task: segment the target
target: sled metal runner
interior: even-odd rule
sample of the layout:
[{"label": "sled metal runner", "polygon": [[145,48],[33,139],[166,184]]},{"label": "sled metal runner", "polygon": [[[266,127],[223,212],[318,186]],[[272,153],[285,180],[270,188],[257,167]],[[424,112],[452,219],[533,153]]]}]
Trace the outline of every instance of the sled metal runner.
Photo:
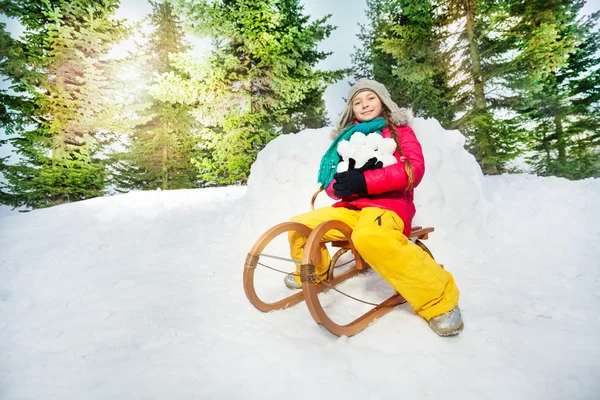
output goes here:
[{"label": "sled metal runner", "polygon": [[[248,299],[258,310],[266,312],[288,308],[304,300],[313,319],[333,334],[339,336],[352,336],[362,331],[377,319],[388,313],[396,306],[406,302],[400,293],[396,293],[353,321],[345,325],[340,325],[331,320],[327,315],[320,302],[318,294],[343,282],[368,269],[368,265],[357,252],[351,240],[352,229],[346,224],[340,221],[332,220],[321,223],[312,230],[305,225],[295,222],[285,222],[274,226],[262,235],[257,241],[247,256],[243,276],[244,291]],[[260,299],[256,292],[254,284],[254,275],[263,251],[271,241],[282,234],[293,231],[303,234],[307,238],[301,262],[300,277],[302,284],[302,289],[291,295],[275,302],[267,303]],[[346,240],[329,242],[334,247],[339,249],[331,259],[325,280],[321,281],[315,273],[315,263],[320,262],[320,244],[325,243],[322,238],[331,230],[336,230],[343,234]],[[410,240],[434,258],[428,248],[422,243],[434,229],[433,227],[424,227],[414,226],[411,231]],[[337,260],[347,251],[351,251],[355,258],[355,267],[336,276],[334,272]],[[263,257],[284,259],[282,257],[265,255]],[[285,259],[291,262],[300,261]]]}]

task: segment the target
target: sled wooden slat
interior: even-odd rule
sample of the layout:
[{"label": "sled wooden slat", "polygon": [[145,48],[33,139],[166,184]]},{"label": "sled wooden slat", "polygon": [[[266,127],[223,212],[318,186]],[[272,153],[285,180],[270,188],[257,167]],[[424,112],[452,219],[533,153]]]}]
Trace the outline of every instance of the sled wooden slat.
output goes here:
[{"label": "sled wooden slat", "polygon": [[350,243],[347,241],[332,241],[331,244],[334,247],[345,248],[350,249],[351,247]]},{"label": "sled wooden slat", "polygon": [[[423,228],[419,226],[413,227],[411,231],[410,238],[411,239],[415,238],[424,240],[428,239],[428,234],[436,230],[432,227]],[[351,248],[350,243],[346,240],[342,241],[332,241],[331,244],[333,247],[344,248]]]},{"label": "sled wooden slat", "polygon": [[424,240],[428,239],[428,234],[436,230],[432,227],[428,227],[424,228],[420,227],[413,227],[409,238],[411,239],[415,238]]}]

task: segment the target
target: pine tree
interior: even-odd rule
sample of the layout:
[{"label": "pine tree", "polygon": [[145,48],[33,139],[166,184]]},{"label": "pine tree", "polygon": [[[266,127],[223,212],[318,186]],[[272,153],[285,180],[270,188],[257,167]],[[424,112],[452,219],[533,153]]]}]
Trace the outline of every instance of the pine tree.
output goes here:
[{"label": "pine tree", "polygon": [[306,128],[319,127],[327,123],[322,95],[327,85],[343,77],[346,72],[341,70],[328,72],[316,70],[315,65],[330,54],[316,50],[317,43],[328,36],[334,27],[325,24],[328,17],[312,22],[304,15],[298,0],[233,0],[199,1],[177,0],[176,5],[184,19],[197,34],[213,38],[214,47],[205,63],[198,63],[182,57],[179,61],[179,72],[162,77],[161,85],[176,85],[182,89],[177,93],[161,92],[166,100],[190,104],[198,108],[198,114],[203,126],[202,131],[204,156],[196,160],[201,176],[209,184],[245,183],[251,167],[259,151],[276,136]]},{"label": "pine tree", "polygon": [[374,76],[396,92],[399,103],[414,107],[418,115],[438,118],[447,129],[459,129],[467,138],[467,147],[476,158],[485,173],[495,174],[503,171],[505,163],[518,154],[517,132],[509,121],[498,118],[497,110],[505,107],[501,95],[495,94],[502,85],[502,79],[509,70],[508,57],[510,53],[512,40],[505,39],[502,34],[509,24],[508,1],[499,2],[495,0],[434,0],[419,2],[403,0],[371,0],[370,4],[375,5],[371,18],[374,27],[369,39],[363,41],[371,58]]},{"label": "pine tree", "polygon": [[541,175],[552,175],[575,179],[600,175],[600,57],[600,33],[596,27],[600,12],[579,21],[578,14],[585,3],[580,0],[556,0],[550,3],[532,2],[515,4],[513,11],[521,13],[525,10],[530,14],[530,18],[524,19],[514,27],[511,33],[524,39],[518,42],[520,52],[513,62],[515,66],[510,85],[517,95],[510,99],[516,106],[519,116],[517,120],[524,126],[529,138],[528,149],[533,153],[527,158],[535,172]]},{"label": "pine tree", "polygon": [[[183,28],[180,21],[173,13],[172,6],[166,2],[151,2],[153,11],[149,18],[153,30],[148,39],[148,43],[142,54],[138,55],[138,62],[144,61],[146,68],[141,69],[146,72],[142,79],[149,82],[144,93],[140,94],[140,102],[145,104],[140,112],[139,123],[134,128],[126,151],[115,155],[113,159],[114,179],[119,190],[124,191],[132,189],[170,189],[193,188],[201,186],[201,181],[197,178],[198,172],[192,163],[193,158],[198,156],[197,141],[197,125],[190,106],[185,104],[165,102],[159,99],[148,90],[155,75],[168,74],[173,71],[169,57],[189,50],[189,45],[185,42]],[[173,87],[166,87],[162,89],[171,92]]]},{"label": "pine tree", "polygon": [[[458,61],[453,66],[453,72],[458,74],[454,89],[457,94],[453,100],[457,107],[465,113],[452,124],[468,138],[467,146],[481,166],[484,173],[497,174],[505,171],[507,162],[520,154],[520,142],[522,138],[512,119],[500,116],[510,111],[504,97],[506,75],[512,72],[510,61],[515,48],[513,37],[508,37],[504,34],[514,20],[518,20],[524,16],[507,11],[514,0],[497,1],[493,0],[452,0],[447,3],[446,12],[449,24],[446,29],[450,32],[453,26],[459,26],[457,40],[449,50],[458,56]],[[465,71],[462,77],[460,71]]]},{"label": "pine tree", "polygon": [[[356,57],[358,74],[370,74],[390,87],[398,102],[416,108],[417,114],[433,116],[441,120],[447,128],[457,128],[468,137],[468,148],[475,156],[485,173],[499,173],[505,171],[507,162],[524,150],[534,151],[530,161],[538,173],[576,178],[598,174],[598,46],[593,17],[585,22],[577,21],[577,16],[584,0],[435,0],[415,3],[402,0],[370,0],[368,13],[372,22],[372,29],[361,36],[365,50]],[[429,65],[445,65],[440,69],[448,79],[436,82],[429,76],[421,81],[413,78],[426,75],[427,68],[417,62],[419,56]],[[419,94],[430,95],[432,86],[450,96],[450,106],[443,102],[446,96],[431,102],[419,102]],[[437,113],[436,102],[460,116],[450,123]],[[407,82],[412,80],[415,89],[412,93]],[[444,37],[444,45],[430,46],[439,42]],[[422,57],[423,51],[431,57]],[[449,82],[449,88],[440,82]]]},{"label": "pine tree", "polygon": [[15,206],[42,207],[99,196],[104,193],[106,172],[103,163],[96,157],[99,147],[95,136],[100,128],[97,123],[104,117],[102,98],[110,89],[106,76],[107,62],[102,60],[112,45],[127,33],[120,22],[110,19],[118,4],[114,0],[91,1],[79,0],[74,2],[60,1],[47,2],[25,1],[14,3],[7,1],[0,3],[2,13],[18,19],[26,30],[23,39],[13,39],[2,29],[3,58],[0,67],[0,73],[10,79],[11,91],[1,92],[3,108],[2,117],[8,138],[2,141],[13,145],[19,157],[17,164],[2,163],[2,173],[7,182],[2,188],[2,203]]},{"label": "pine tree", "polygon": [[416,116],[427,118],[436,118],[445,126],[455,118],[455,111],[450,101],[452,94],[449,83],[452,78],[448,70],[450,54],[442,49],[444,32],[439,28],[443,23],[444,16],[436,12],[436,5],[431,1],[416,2],[408,0],[391,1],[387,0],[367,0],[366,14],[370,21],[370,27],[362,26],[363,31],[358,36],[362,43],[361,47],[353,53],[354,71],[354,78],[367,77],[385,83],[394,101],[401,106],[410,107]]}]

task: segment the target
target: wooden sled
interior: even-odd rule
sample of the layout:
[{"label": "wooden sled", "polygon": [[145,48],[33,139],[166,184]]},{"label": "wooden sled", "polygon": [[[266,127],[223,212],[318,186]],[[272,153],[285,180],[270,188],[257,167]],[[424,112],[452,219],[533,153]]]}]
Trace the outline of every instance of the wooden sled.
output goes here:
[{"label": "wooden sled", "polygon": [[[396,306],[407,301],[398,293],[377,305],[372,309],[346,325],[338,325],[328,317],[319,300],[318,294],[343,282],[369,268],[367,264],[358,253],[354,247],[351,239],[352,229],[346,224],[340,221],[332,220],[321,223],[312,230],[305,225],[295,222],[285,222],[274,226],[261,236],[250,251],[246,259],[243,278],[245,293],[250,302],[259,310],[265,312],[287,308],[305,300],[313,319],[333,334],[339,336],[352,336],[360,332],[376,320],[389,312]],[[261,256],[266,256],[262,252],[271,241],[280,235],[291,231],[295,231],[303,234],[307,239],[302,259],[300,276],[302,284],[302,289],[287,297],[272,303],[266,303],[258,297],[254,284],[254,276],[256,268],[260,263]],[[320,261],[320,244],[325,234],[331,230],[337,230],[345,236],[346,240],[330,242],[333,247],[340,248],[331,259],[326,279],[322,281],[317,277],[313,260]],[[414,226],[409,239],[433,257],[428,248],[422,243],[434,229],[433,227],[424,227]],[[336,277],[334,273],[336,262],[346,251],[351,251],[355,258],[355,266]]]}]

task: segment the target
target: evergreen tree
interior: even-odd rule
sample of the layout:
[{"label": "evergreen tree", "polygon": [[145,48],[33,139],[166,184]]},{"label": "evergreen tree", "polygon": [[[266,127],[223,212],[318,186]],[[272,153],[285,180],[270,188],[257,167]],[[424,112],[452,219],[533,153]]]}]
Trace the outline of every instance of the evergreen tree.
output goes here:
[{"label": "evergreen tree", "polygon": [[[180,21],[173,13],[171,4],[164,2],[151,2],[153,11],[149,19],[153,28],[144,52],[137,57],[137,62],[144,62],[147,68],[141,68],[146,74],[141,78],[149,84],[139,100],[144,104],[140,114],[139,123],[135,127],[126,151],[116,155],[113,167],[115,171],[113,178],[119,190],[142,189],[175,189],[200,187],[201,183],[197,177],[198,173],[192,162],[193,157],[197,155],[197,125],[190,106],[185,104],[162,101],[150,93],[148,89],[154,76],[173,72],[169,56],[189,50],[189,45],[185,43],[183,29]],[[173,91],[173,87],[166,87],[162,90]]]},{"label": "evergreen tree", "polygon": [[453,88],[456,94],[453,99],[454,105],[464,113],[454,121],[453,126],[459,129],[467,138],[467,147],[479,163],[484,173],[497,174],[506,171],[506,163],[519,154],[519,131],[510,118],[501,118],[499,114],[504,114],[509,110],[502,94],[505,87],[505,76],[511,72],[510,58],[514,49],[514,38],[507,38],[504,34],[511,24],[511,17],[517,21],[522,15],[509,14],[508,9],[512,0],[499,1],[493,0],[449,0],[440,10],[448,16],[446,30],[449,34],[458,26],[456,40],[448,50],[457,57],[451,69],[457,77]]},{"label": "evergreen tree", "polygon": [[[341,70],[328,72],[315,70],[315,65],[329,55],[316,49],[317,44],[331,33],[333,26],[324,24],[328,17],[312,22],[304,15],[298,0],[228,0],[204,1],[176,0],[175,3],[184,19],[197,34],[213,38],[214,47],[205,63],[199,63],[182,57],[178,61],[179,71],[163,76],[157,90],[165,100],[190,104],[198,109],[198,117],[203,125],[202,131],[204,156],[196,161],[201,177],[209,184],[244,183],[258,152],[271,140],[281,134],[322,126],[327,123],[322,95],[327,85],[343,77],[346,71]],[[165,85],[177,86],[181,90],[168,92],[159,89]]]},{"label": "evergreen tree", "polygon": [[[365,75],[372,76],[390,87],[398,103],[411,106],[419,115],[436,117],[448,128],[458,128],[468,139],[467,144],[485,173],[496,174],[505,171],[507,162],[524,150],[534,150],[531,160],[537,172],[574,178],[597,174],[598,157],[597,138],[598,79],[597,34],[593,28],[596,17],[585,22],[577,21],[577,15],[583,4],[583,0],[434,0],[416,3],[403,0],[369,0],[367,12],[372,22],[371,29],[360,36],[364,47],[356,54],[356,76]],[[438,103],[447,114],[439,113]],[[459,117],[452,120],[454,113]]]},{"label": "evergreen tree", "polygon": [[416,116],[437,118],[445,127],[454,119],[456,111],[450,101],[452,93],[449,83],[451,77],[448,69],[450,54],[442,49],[444,32],[440,28],[444,23],[444,16],[437,12],[434,2],[427,0],[416,2],[408,0],[391,1],[387,0],[367,0],[366,14],[371,23],[369,27],[362,27],[363,31],[358,36],[362,43],[361,47],[353,53],[354,71],[354,78],[367,77],[385,83],[394,101],[401,106],[410,107]]},{"label": "evergreen tree", "polygon": [[495,111],[504,106],[501,96],[494,94],[502,84],[503,77],[508,71],[507,57],[511,51],[510,42],[501,35],[508,25],[509,17],[507,10],[510,1],[482,0],[432,0],[420,2],[413,2],[406,0],[370,0],[370,4],[375,6],[371,15],[374,28],[370,39],[363,41],[368,50],[375,77],[397,92],[399,103],[413,107],[419,115],[438,118],[448,129],[459,129],[467,138],[467,147],[476,158],[485,173],[498,173],[503,171],[505,163],[517,154],[517,139],[516,131],[509,122],[499,119]]},{"label": "evergreen tree", "polygon": [[118,4],[115,0],[79,0],[75,1],[23,1],[16,3],[6,1],[0,2],[0,11],[7,16],[17,18],[26,29],[23,39],[12,39],[2,27],[0,74],[6,76],[11,83],[10,91],[2,91],[2,120],[8,136],[2,143],[11,143],[20,158],[17,164],[2,163],[2,173],[7,182],[2,188],[2,203],[15,206],[42,207],[99,196],[104,193],[106,172],[103,163],[96,158],[99,149],[96,137],[101,119],[105,117],[101,99],[110,90],[106,77],[107,62],[102,60],[112,45],[127,33],[120,22],[111,19]]},{"label": "evergreen tree", "polygon": [[516,95],[510,98],[519,114],[518,120],[526,129],[528,136],[528,148],[533,154],[527,158],[537,174],[558,176],[574,179],[596,176],[600,173],[600,64],[600,33],[596,27],[600,12],[579,21],[578,14],[585,3],[581,0],[557,0],[550,2],[520,2],[515,4],[513,12],[523,13],[524,9],[531,17],[521,20],[510,33],[524,39],[518,42],[520,52],[513,62],[515,66],[511,81],[511,87]]}]

